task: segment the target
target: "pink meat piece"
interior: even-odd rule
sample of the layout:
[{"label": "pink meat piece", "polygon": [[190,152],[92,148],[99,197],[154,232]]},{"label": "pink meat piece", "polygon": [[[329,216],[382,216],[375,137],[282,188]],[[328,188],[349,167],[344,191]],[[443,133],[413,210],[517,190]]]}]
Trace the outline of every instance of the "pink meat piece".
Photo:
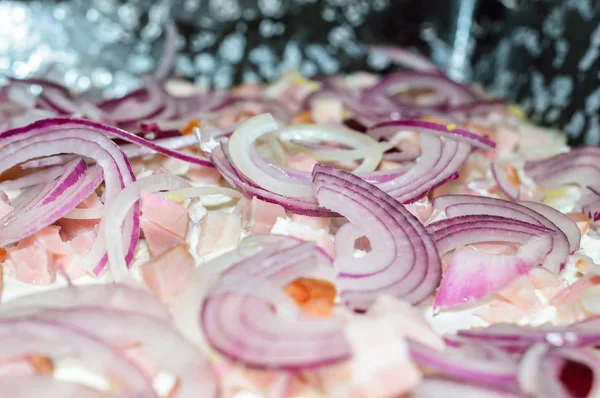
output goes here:
[{"label": "pink meat piece", "polygon": [[147,287],[155,294],[163,300],[168,301],[174,297],[183,287],[189,278],[195,267],[195,262],[186,245],[178,245],[161,254],[151,259],[140,267],[140,271],[143,279]]},{"label": "pink meat piece", "polygon": [[493,300],[488,304],[477,309],[474,313],[474,315],[491,324],[500,323],[517,323],[526,313],[513,304],[503,300]]},{"label": "pink meat piece", "polygon": [[412,203],[404,205],[407,210],[416,217],[423,223],[424,223],[432,216],[434,209],[431,204],[431,203],[427,197],[424,197]]},{"label": "pink meat piece", "polygon": [[14,275],[17,280],[26,283],[44,285],[53,283],[56,277],[57,267],[57,260],[69,254],[70,251],[68,246],[64,244],[59,235],[59,227],[49,226],[26,238],[19,241],[17,245],[7,249],[7,256],[5,261],[5,265],[10,274]]},{"label": "pink meat piece", "polygon": [[[57,223],[61,228],[60,232],[61,236],[64,240],[72,240],[79,234],[86,231],[95,229],[99,223],[99,219],[75,219],[61,218]],[[78,209],[92,209],[101,208],[103,205],[96,193],[92,193],[77,206]]]},{"label": "pink meat piece", "polygon": [[329,228],[331,220],[330,218],[314,217],[296,214],[292,214],[290,218],[293,221],[301,224],[306,225],[314,229],[321,230],[329,231]]},{"label": "pink meat piece", "polygon": [[192,166],[188,171],[186,175],[191,181],[205,185],[219,185],[223,182],[223,178],[219,171],[215,168],[198,166]]},{"label": "pink meat piece", "polygon": [[549,300],[567,286],[567,282],[558,275],[547,269],[542,267],[535,267],[530,272],[528,276],[530,279],[534,287],[539,290],[544,297]]},{"label": "pink meat piece", "polygon": [[398,333],[402,334],[407,338],[437,350],[443,350],[445,344],[441,337],[435,333],[420,311],[408,303],[397,299],[391,296],[380,296],[372,305],[367,312],[368,316],[380,318],[385,317],[395,320],[395,327]]},{"label": "pink meat piece", "polygon": [[97,231],[95,227],[94,229],[83,229],[69,241],[64,243],[69,246],[69,251],[68,255],[57,259],[57,266],[61,267],[66,273],[69,278],[73,280],[80,278],[86,275],[86,271],[82,266],[85,256],[91,248],[97,236]]},{"label": "pink meat piece", "polygon": [[234,213],[229,213],[221,211],[210,211],[201,219],[200,230],[200,234],[198,244],[198,254],[204,255],[233,248],[237,245],[241,231],[241,215]]},{"label": "pink meat piece", "polygon": [[241,200],[236,207],[241,214],[243,227],[253,233],[268,233],[275,223],[278,217],[286,218],[285,210],[282,206],[264,201],[254,197],[249,201],[245,201]]},{"label": "pink meat piece", "polygon": [[177,245],[185,243],[185,240],[171,232],[157,225],[143,217],[140,217],[140,225],[149,249],[151,256],[157,256]]},{"label": "pink meat piece", "polygon": [[184,239],[186,235],[188,227],[188,211],[183,205],[174,202],[166,198],[159,194],[155,194],[146,192],[141,192],[142,203],[141,210],[142,218],[154,224],[155,225],[168,231],[182,239]]},{"label": "pink meat piece", "polygon": [[290,154],[286,156],[286,165],[287,167],[295,170],[307,172],[311,172],[315,164],[317,163],[315,159],[305,154],[301,153],[296,153],[294,154]]},{"label": "pink meat piece", "polygon": [[550,304],[557,306],[568,302],[580,300],[581,298],[581,294],[587,289],[596,286],[600,285],[600,274],[590,273],[581,278],[571,285],[565,288],[560,291],[551,299]]},{"label": "pink meat piece", "polygon": [[397,320],[392,317],[379,317],[375,318],[357,317],[346,326],[346,337],[351,347],[353,357],[349,363],[322,368],[317,373],[321,387],[328,396],[355,398],[389,398],[401,396],[411,391],[421,380],[421,374],[411,359],[406,341],[402,335],[397,329]]},{"label": "pink meat piece", "polygon": [[340,99],[333,97],[324,97],[322,98],[317,98],[311,102],[311,116],[313,121],[317,124],[342,124],[344,113],[344,105]]},{"label": "pink meat piece", "polygon": [[321,229],[317,230],[298,222],[288,220],[284,218],[277,218],[276,222],[271,230],[271,233],[286,235],[295,237],[304,241],[312,241],[325,250],[328,254],[333,255],[334,253],[334,242],[327,231]]},{"label": "pink meat piece", "polygon": [[505,300],[513,304],[523,311],[530,314],[534,313],[540,310],[542,306],[542,304],[536,294],[534,285],[528,275],[523,275],[510,283],[509,285],[497,292],[497,294]]}]

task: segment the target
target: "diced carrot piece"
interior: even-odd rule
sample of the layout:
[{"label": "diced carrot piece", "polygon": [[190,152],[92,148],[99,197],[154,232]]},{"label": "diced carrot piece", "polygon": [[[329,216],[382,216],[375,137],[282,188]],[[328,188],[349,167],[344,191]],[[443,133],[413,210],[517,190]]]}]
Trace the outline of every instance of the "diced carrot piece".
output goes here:
[{"label": "diced carrot piece", "polygon": [[195,128],[199,128],[201,125],[201,121],[197,119],[191,119],[186,125],[182,130],[181,128],[181,134],[184,135],[188,135],[193,134]]},{"label": "diced carrot piece", "polygon": [[284,290],[289,296],[295,300],[305,314],[324,317],[329,316],[335,300],[336,294],[336,290],[334,285],[328,281],[319,279],[307,278],[300,278],[288,284]]}]

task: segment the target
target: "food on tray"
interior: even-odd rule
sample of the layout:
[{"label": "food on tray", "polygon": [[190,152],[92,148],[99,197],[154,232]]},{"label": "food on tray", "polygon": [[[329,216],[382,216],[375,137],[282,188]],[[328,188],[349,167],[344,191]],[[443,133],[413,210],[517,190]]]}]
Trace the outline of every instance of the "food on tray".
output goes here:
[{"label": "food on tray", "polygon": [[271,85],[245,84],[227,90],[213,91],[170,77],[175,30],[169,29],[170,40],[156,74],[143,76],[140,88],[122,97],[96,102],[86,93],[75,94],[47,78],[10,79],[0,92],[0,198],[3,289],[0,310],[0,391],[10,397],[249,397],[589,397],[598,395],[600,362],[596,348],[600,343],[600,246],[596,223],[600,217],[600,148],[569,149],[563,135],[528,123],[518,108],[475,87],[454,83],[429,61],[403,49],[373,48],[399,63],[397,71],[381,77],[365,73],[309,79],[290,71]]}]

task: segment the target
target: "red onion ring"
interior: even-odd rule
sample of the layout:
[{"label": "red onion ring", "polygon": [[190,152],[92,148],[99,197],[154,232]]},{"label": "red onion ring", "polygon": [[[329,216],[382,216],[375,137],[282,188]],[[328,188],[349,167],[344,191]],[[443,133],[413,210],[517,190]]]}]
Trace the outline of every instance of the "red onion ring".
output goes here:
[{"label": "red onion ring", "polygon": [[108,343],[96,335],[61,322],[57,320],[40,320],[25,316],[17,319],[1,319],[0,324],[0,355],[2,360],[26,355],[34,351],[45,356],[51,356],[63,357],[70,354],[92,359],[95,366],[107,374],[117,378],[120,383],[117,389],[127,393],[150,398],[159,398],[152,386],[151,381],[145,376],[143,371],[131,362]]},{"label": "red onion ring", "polygon": [[315,269],[320,261],[327,261],[313,243],[306,242],[297,244],[289,248],[276,251],[263,251],[234,265],[225,272],[206,298],[201,311],[201,324],[207,339],[212,346],[223,355],[252,367],[286,370],[304,370],[338,362],[347,359],[351,353],[342,333],[341,324],[334,320],[318,320],[298,315],[292,319],[287,319],[273,312],[269,303],[280,296],[273,296],[275,292],[286,284]]},{"label": "red onion ring", "polygon": [[410,346],[410,352],[413,360],[426,369],[447,377],[489,385],[499,385],[516,382],[518,365],[510,355],[494,347],[475,342],[461,345],[460,348],[447,347],[442,352],[411,341]]},{"label": "red onion ring", "polygon": [[63,173],[58,179],[49,181],[40,188],[39,194],[22,206],[14,209],[0,220],[0,245],[4,246],[18,241],[37,232],[43,228],[53,223],[73,209],[96,189],[103,179],[102,169],[98,167],[88,169],[83,159],[79,158],[65,165]]},{"label": "red onion ring", "polygon": [[440,255],[443,255],[451,251],[464,246],[477,243],[492,242],[508,242],[524,244],[530,239],[534,237],[539,237],[556,234],[556,231],[543,227],[508,218],[496,216],[474,215],[466,215],[442,220],[432,223],[427,226],[427,230],[434,241]]},{"label": "red onion ring", "polygon": [[363,231],[373,246],[372,251],[358,260],[351,258],[336,258],[335,267],[339,270],[338,283],[342,291],[341,295],[354,310],[365,310],[380,294],[389,294],[413,303],[421,302],[434,291],[440,280],[441,268],[439,257],[432,240],[423,225],[398,202],[380,189],[349,173],[326,166],[316,165],[313,171],[313,179],[317,200],[321,206],[339,212]]},{"label": "red onion ring", "polygon": [[[545,216],[531,209],[523,204],[516,203],[499,199],[466,195],[447,195],[435,198],[433,202],[434,207],[443,211],[450,217],[479,214],[484,215],[496,215],[511,218],[552,229],[558,232],[553,238],[553,246],[551,251],[544,262],[545,267],[557,273],[563,268],[570,251],[570,242],[579,242],[578,238],[575,240],[574,230],[569,226],[568,230],[571,238],[567,238],[565,232]],[[553,213],[552,210],[547,210],[548,214],[561,218],[566,216]],[[561,220],[561,225],[570,223],[567,220]],[[547,206],[539,204],[539,207],[545,209]]]}]

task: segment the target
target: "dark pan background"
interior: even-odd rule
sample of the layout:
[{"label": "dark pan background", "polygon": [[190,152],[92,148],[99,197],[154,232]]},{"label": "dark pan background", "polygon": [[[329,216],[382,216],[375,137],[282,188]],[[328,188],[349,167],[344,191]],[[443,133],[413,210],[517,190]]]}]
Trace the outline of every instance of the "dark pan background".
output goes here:
[{"label": "dark pan background", "polygon": [[275,79],[283,69],[296,68],[308,76],[362,70],[384,72],[390,67],[382,57],[365,56],[365,44],[389,43],[412,47],[431,57],[456,80],[480,82],[495,94],[521,104],[534,122],[562,129],[568,135],[572,144],[600,145],[600,1],[596,0],[420,0],[132,0],[70,1],[0,1],[0,75],[29,76],[44,72],[78,90],[92,89],[97,95],[118,96],[135,87],[138,74],[152,70],[161,51],[165,22],[175,20],[182,34],[179,45],[181,51],[176,62],[176,74],[214,87],[224,87],[244,81]]}]

